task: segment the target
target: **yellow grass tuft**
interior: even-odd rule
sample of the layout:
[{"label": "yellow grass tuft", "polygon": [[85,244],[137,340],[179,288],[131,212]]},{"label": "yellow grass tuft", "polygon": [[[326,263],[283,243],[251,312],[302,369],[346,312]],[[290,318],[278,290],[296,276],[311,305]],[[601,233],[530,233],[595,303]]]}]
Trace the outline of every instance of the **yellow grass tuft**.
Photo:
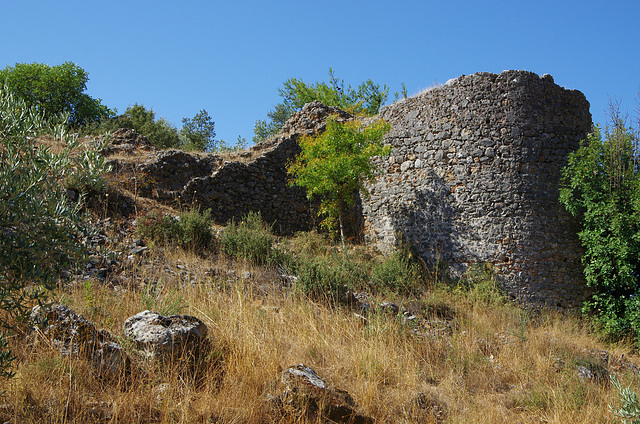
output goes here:
[{"label": "yellow grass tuft", "polygon": [[[628,346],[603,346],[578,316],[525,312],[494,293],[491,282],[478,291],[437,286],[410,306],[434,325],[433,334],[382,312],[370,312],[365,322],[352,311],[312,301],[294,290],[279,289],[277,272],[219,257],[203,258],[178,250],[167,249],[150,258],[146,265],[131,265],[123,273],[133,282],[113,287],[92,280],[60,291],[57,298],[94,323],[121,338],[123,323],[129,316],[148,308],[164,313],[191,314],[206,322],[213,347],[211,363],[194,372],[183,367],[140,362],[129,381],[106,382],[95,375],[89,364],[80,359],[62,356],[39,337],[12,339],[14,351],[18,357],[16,378],[1,383],[5,396],[0,407],[0,420],[16,423],[45,422],[68,423],[114,422],[127,423],[270,423],[282,420],[272,409],[267,395],[278,395],[280,371],[290,366],[304,362],[332,385],[350,392],[363,414],[373,417],[378,423],[444,422],[455,423],[555,423],[616,422],[607,407],[618,402],[616,392],[609,385],[580,380],[575,369],[580,364],[596,362],[590,349],[607,349],[612,356],[636,359]],[[638,388],[638,376],[627,368],[619,369],[617,378]],[[307,248],[321,249],[316,238],[307,240]],[[211,269],[234,269],[235,275],[218,274]],[[446,322],[448,331],[436,332],[441,322]]]}]

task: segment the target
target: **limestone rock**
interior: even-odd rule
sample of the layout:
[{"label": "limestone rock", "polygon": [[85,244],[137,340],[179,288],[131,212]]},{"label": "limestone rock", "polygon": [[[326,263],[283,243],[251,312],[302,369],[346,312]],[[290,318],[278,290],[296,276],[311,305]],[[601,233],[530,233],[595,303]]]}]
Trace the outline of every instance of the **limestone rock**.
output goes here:
[{"label": "limestone rock", "polygon": [[593,382],[597,384],[607,385],[610,381],[609,372],[605,365],[601,363],[594,361],[586,361],[581,365],[576,366],[576,373],[579,378],[584,382],[589,381]]},{"label": "limestone rock", "polygon": [[39,306],[34,307],[31,313],[31,319],[33,323],[41,327],[41,332],[62,354],[83,357],[91,362],[101,377],[115,377],[129,373],[131,364],[129,357],[107,330],[97,330],[94,325],[81,315],[61,304],[43,307]]},{"label": "limestone rock", "polygon": [[152,357],[191,356],[198,356],[206,340],[208,329],[202,321],[195,317],[187,315],[174,315],[165,317],[155,312],[146,310],[127,319],[123,326],[124,335],[147,354]]},{"label": "limestone rock", "polygon": [[416,422],[433,422],[440,423],[445,421],[447,417],[448,406],[446,402],[444,402],[436,391],[428,391],[420,393],[417,395],[408,409],[411,417]]},{"label": "limestone rock", "polygon": [[[151,151],[155,150],[148,138],[132,129],[125,128],[121,128],[112,132],[108,140],[108,145],[103,149],[102,154],[106,155],[117,154],[133,154],[138,150]],[[104,141],[105,136],[96,137],[96,141]]]},{"label": "limestone rock", "polygon": [[338,122],[346,122],[353,119],[354,116],[336,107],[327,106],[317,100],[304,105],[302,109],[294,114],[283,126],[280,131],[281,134],[297,134],[310,135],[323,132],[326,127],[326,121],[328,116],[334,116]]},{"label": "limestone rock", "polygon": [[281,382],[284,387],[283,393],[271,399],[274,403],[283,413],[298,416],[305,416],[313,422],[319,419],[323,422],[348,423],[373,423],[372,419],[358,413],[353,399],[348,392],[330,386],[311,368],[302,364],[288,368],[281,373]]}]

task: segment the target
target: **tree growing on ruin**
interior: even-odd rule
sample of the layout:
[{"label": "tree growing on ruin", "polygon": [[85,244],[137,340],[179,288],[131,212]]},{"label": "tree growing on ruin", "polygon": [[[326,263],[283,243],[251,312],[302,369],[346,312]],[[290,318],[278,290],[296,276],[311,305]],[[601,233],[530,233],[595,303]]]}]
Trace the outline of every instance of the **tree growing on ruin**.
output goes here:
[{"label": "tree growing on ruin", "polygon": [[334,106],[354,114],[372,116],[377,114],[380,108],[387,100],[389,89],[386,85],[381,86],[370,79],[361,83],[357,88],[345,84],[344,80],[335,77],[334,71],[329,68],[329,82],[306,83],[298,78],[291,78],[284,82],[283,87],[278,89],[279,94],[283,100],[267,113],[268,120],[258,120],[255,125],[253,141],[257,143],[277,133],[287,120],[297,111],[301,110],[305,104],[316,100],[328,106]]},{"label": "tree growing on ruin", "polygon": [[198,150],[205,151],[212,151],[216,150],[217,144],[215,140],[215,123],[209,115],[206,110],[203,109],[192,118],[183,118],[182,121],[183,126],[179,133],[187,138],[190,144]]},{"label": "tree growing on ruin", "polygon": [[383,145],[383,137],[390,129],[390,125],[381,119],[367,127],[356,121],[340,123],[333,117],[328,118],[325,132],[316,136],[304,136],[299,142],[302,151],[287,167],[289,174],[293,177],[290,184],[306,188],[308,199],[316,199],[320,201],[319,214],[324,217],[321,225],[331,231],[339,229],[342,242],[344,243],[343,213],[354,205],[356,192],[367,193],[364,183],[374,181],[378,169],[371,159],[376,156],[387,156],[391,147]]}]

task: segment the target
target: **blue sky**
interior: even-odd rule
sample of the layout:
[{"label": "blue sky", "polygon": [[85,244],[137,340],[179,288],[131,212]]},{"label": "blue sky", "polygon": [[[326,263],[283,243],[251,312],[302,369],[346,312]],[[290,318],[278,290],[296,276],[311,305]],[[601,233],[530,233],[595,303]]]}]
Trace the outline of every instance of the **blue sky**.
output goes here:
[{"label": "blue sky", "polygon": [[37,62],[55,65],[71,60],[89,72],[88,94],[121,112],[134,103],[144,104],[179,127],[183,117],[191,117],[204,108],[216,123],[217,138],[233,142],[240,135],[251,141],[255,120],[265,118],[267,111],[280,101],[277,90],[287,78],[296,77],[308,82],[326,80],[330,66],[341,79],[354,86],[367,79],[390,86],[392,96],[404,82],[410,95],[463,74],[485,71],[498,73],[509,68],[552,74],[557,84],[582,91],[590,102],[594,122],[603,122],[610,97],[621,101],[621,110],[633,116],[640,85],[640,0],[525,1],[376,1],[214,1],[114,0],[106,1],[70,0],[46,1],[22,0],[4,2],[0,16],[0,66]]}]

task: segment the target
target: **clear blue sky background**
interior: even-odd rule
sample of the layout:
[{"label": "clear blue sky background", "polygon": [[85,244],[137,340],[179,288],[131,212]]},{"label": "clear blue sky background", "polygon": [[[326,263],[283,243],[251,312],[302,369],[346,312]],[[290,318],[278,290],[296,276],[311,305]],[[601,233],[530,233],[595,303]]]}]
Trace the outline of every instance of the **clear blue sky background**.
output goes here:
[{"label": "clear blue sky background", "polygon": [[498,73],[507,69],[522,69],[553,76],[558,85],[583,91],[589,101],[595,122],[603,122],[610,97],[621,100],[622,111],[633,115],[640,86],[640,0],[468,1],[445,0],[293,1],[230,1],[62,0],[54,1],[14,0],[3,2],[0,14],[0,66],[37,62],[55,65],[71,60],[89,72],[88,94],[121,112],[134,103],[144,104],[179,127],[183,117],[192,117],[201,109],[206,109],[216,123],[217,137],[233,143],[239,134],[251,141],[255,120],[265,118],[267,111],[280,101],[277,90],[287,78],[294,77],[310,82],[327,79],[329,66],[352,87],[367,79],[391,87],[391,100],[404,81],[410,95],[436,83],[465,74],[483,71]]}]

